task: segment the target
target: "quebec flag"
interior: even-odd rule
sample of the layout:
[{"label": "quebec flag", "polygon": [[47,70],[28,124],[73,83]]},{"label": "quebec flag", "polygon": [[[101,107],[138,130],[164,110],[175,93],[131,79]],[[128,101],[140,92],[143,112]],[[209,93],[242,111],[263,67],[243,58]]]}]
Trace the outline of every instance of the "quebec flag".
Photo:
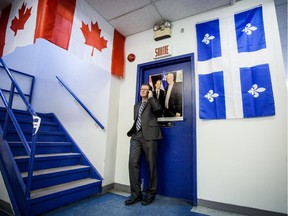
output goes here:
[{"label": "quebec flag", "polygon": [[243,114],[245,118],[253,117],[266,116],[275,115],[274,101],[273,96],[272,86],[270,77],[269,64],[262,64],[264,65],[259,65],[251,67],[240,68],[240,74],[242,94]]},{"label": "quebec flag", "polygon": [[258,7],[235,14],[230,17],[221,18],[202,23],[196,24],[198,60],[197,66],[198,70],[199,88],[199,114],[201,119],[222,119],[245,118],[271,116],[275,114],[275,109],[272,85],[269,66],[269,54],[266,46],[265,31],[263,18],[262,5]]},{"label": "quebec flag", "polygon": [[238,52],[251,52],[266,48],[266,45],[264,27],[262,9],[262,7],[259,7],[242,13],[236,14],[234,18],[235,20],[235,27],[237,38],[237,42]]},{"label": "quebec flag", "polygon": [[221,56],[220,35],[219,24],[219,20],[215,20],[204,23],[200,25],[196,25],[197,33],[197,41],[201,41],[201,43],[198,43],[198,61],[205,61],[210,59],[213,58]]},{"label": "quebec flag", "polygon": [[166,74],[163,73],[162,76],[162,81],[161,86],[162,84],[161,88],[163,85],[163,90],[165,90],[167,88],[168,84],[166,78]]},{"label": "quebec flag", "polygon": [[204,107],[206,109],[200,109],[200,116],[206,116],[206,118],[213,119],[225,119],[226,117],[225,106],[225,97],[224,86],[223,73],[224,72],[220,71],[219,72],[215,72],[205,75],[199,75],[199,82],[201,83],[199,91],[200,99],[200,107]]}]

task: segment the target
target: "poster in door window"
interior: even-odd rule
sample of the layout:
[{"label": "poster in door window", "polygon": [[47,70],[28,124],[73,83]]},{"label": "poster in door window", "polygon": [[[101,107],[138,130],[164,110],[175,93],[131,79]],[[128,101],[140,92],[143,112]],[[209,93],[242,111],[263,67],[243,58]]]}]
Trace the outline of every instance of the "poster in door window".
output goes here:
[{"label": "poster in door window", "polygon": [[151,75],[149,78],[149,84],[151,85],[153,92],[153,96],[158,99],[162,107],[162,111],[158,117],[158,121],[176,121],[183,120],[183,108],[182,103],[183,105],[183,70],[178,70],[176,71],[164,72],[160,74]]}]

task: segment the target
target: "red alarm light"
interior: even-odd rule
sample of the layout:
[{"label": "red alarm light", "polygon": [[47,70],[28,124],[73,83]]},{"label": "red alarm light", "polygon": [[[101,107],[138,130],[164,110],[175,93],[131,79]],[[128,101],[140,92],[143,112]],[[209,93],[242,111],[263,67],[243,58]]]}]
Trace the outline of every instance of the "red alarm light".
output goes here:
[{"label": "red alarm light", "polygon": [[127,56],[127,60],[130,62],[133,62],[135,59],[135,55],[132,53],[131,53]]}]

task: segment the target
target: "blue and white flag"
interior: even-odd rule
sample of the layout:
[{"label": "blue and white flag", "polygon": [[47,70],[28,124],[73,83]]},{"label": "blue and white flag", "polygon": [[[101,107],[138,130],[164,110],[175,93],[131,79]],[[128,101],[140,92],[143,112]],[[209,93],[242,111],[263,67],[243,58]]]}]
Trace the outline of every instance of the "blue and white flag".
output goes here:
[{"label": "blue and white flag", "polygon": [[262,7],[258,7],[244,12],[239,13],[234,16],[235,26],[236,35],[238,52],[251,52],[266,48],[266,44],[264,28],[263,16],[262,11]]},{"label": "blue and white flag", "polygon": [[257,7],[228,17],[202,23],[196,25],[198,58],[197,68],[199,76],[199,114],[201,119],[221,119],[242,118],[259,117],[275,115],[275,108],[269,66],[269,57],[266,44],[264,24],[262,10],[262,6]]},{"label": "blue and white flag", "polygon": [[163,73],[162,76],[162,82],[163,90],[165,90],[168,85],[166,78],[166,74]]},{"label": "blue and white flag", "polygon": [[205,116],[210,119],[224,119],[226,118],[225,105],[225,92],[224,87],[223,72],[221,71],[219,72],[215,72],[208,74],[200,74],[199,77],[199,84],[200,90],[199,88],[200,108],[200,116]]},{"label": "blue and white flag", "polygon": [[213,58],[221,56],[220,36],[219,25],[219,19],[199,24],[196,25],[197,34],[198,60],[199,61],[205,61],[210,59]]},{"label": "blue and white flag", "polygon": [[268,64],[262,64],[264,65],[259,65],[251,67],[240,68],[240,74],[242,94],[243,114],[245,118],[254,117],[275,115],[275,109],[273,95],[269,66]]}]

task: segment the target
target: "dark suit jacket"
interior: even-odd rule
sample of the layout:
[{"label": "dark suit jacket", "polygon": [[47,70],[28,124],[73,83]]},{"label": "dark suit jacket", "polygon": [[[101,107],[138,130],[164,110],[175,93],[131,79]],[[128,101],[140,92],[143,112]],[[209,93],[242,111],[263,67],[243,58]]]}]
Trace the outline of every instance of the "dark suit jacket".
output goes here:
[{"label": "dark suit jacket", "polygon": [[[159,98],[158,99],[162,108],[163,110],[165,106],[165,93],[161,88],[160,91]],[[156,89],[154,92],[153,90],[153,97],[157,99],[156,93]]]},{"label": "dark suit jacket", "polygon": [[[176,112],[181,114],[182,117],[182,83],[178,82],[174,82],[171,92],[169,100],[169,109],[167,110],[165,110],[165,116],[175,116]],[[165,90],[165,95],[167,95],[168,85]]]},{"label": "dark suit jacket", "polygon": [[[161,112],[161,106],[157,99],[156,99],[152,97],[150,98],[149,98],[141,116],[141,123],[143,135],[146,141],[147,140],[157,140],[162,138],[161,130],[160,129],[157,120],[157,115],[160,110]],[[135,104],[134,109],[134,123],[132,127],[128,132],[126,135],[131,136],[136,133],[136,122],[138,114],[138,111],[141,104],[141,100],[139,103]]]}]

